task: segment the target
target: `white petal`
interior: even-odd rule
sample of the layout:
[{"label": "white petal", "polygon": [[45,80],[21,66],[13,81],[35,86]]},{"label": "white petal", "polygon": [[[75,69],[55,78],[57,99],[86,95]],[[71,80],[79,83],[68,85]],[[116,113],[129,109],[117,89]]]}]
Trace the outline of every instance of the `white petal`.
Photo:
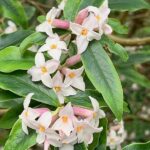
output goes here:
[{"label": "white petal", "polygon": [[39,52],[38,52],[35,57],[35,63],[37,67],[40,67],[45,65],[45,58],[43,54]]},{"label": "white petal", "polygon": [[41,76],[41,80],[44,85],[50,88],[52,88],[52,80],[50,75],[48,74],[44,74]]},{"label": "white petal", "polygon": [[26,125],[22,120],[22,130],[27,134],[28,134],[28,130]]},{"label": "white petal", "polygon": [[111,34],[112,33],[112,29],[110,25],[106,24],[103,26],[104,33],[107,35]]},{"label": "white petal", "polygon": [[77,36],[76,41],[77,46],[78,50],[78,54],[81,54],[82,53],[87,49],[89,42],[86,38],[87,37],[81,36]]},{"label": "white petal", "polygon": [[74,150],[74,146],[70,144],[64,144],[63,146],[58,149],[60,150]]},{"label": "white petal", "polygon": [[55,17],[56,17],[58,13],[58,9],[54,7],[47,13],[46,17],[47,21],[49,19],[55,19]]},{"label": "white petal", "polygon": [[93,39],[100,40],[101,36],[100,34],[93,31],[89,31],[87,38],[89,41],[92,41]]},{"label": "white petal", "polygon": [[30,103],[31,99],[34,94],[35,93],[29,93],[26,97],[24,101],[24,102],[23,106],[24,104],[24,109],[27,109]]},{"label": "white petal", "polygon": [[58,86],[62,87],[62,83],[63,81],[61,73],[58,71],[57,72],[54,76],[53,79],[53,87]]},{"label": "white petal", "polygon": [[45,140],[45,134],[38,134],[36,140],[36,141],[38,144],[42,144]]},{"label": "white petal", "polygon": [[92,12],[96,15],[100,14],[99,13],[99,9],[98,8],[93,6],[91,6],[87,7],[88,11],[91,12]]},{"label": "white petal", "polygon": [[55,60],[50,60],[46,62],[46,67],[49,73],[50,74],[54,73],[58,68],[60,63],[59,61]]},{"label": "white petal", "polygon": [[49,50],[49,48],[47,44],[44,44],[43,46],[39,48],[38,52],[44,52]]},{"label": "white petal", "polygon": [[41,115],[35,110],[36,109],[28,108],[27,112],[28,110],[28,117],[26,117],[30,120],[34,120]]},{"label": "white petal", "polygon": [[60,104],[64,104],[64,96],[61,94],[57,94]]},{"label": "white petal", "polygon": [[63,50],[67,50],[67,46],[65,42],[61,41],[59,42],[58,43],[58,48]]},{"label": "white petal", "polygon": [[44,150],[49,150],[50,144],[48,140],[46,139],[44,143]]},{"label": "white petal", "polygon": [[85,91],[85,84],[83,80],[83,77],[77,77],[79,78],[75,78],[72,83],[71,86],[72,86],[80,90]]},{"label": "white petal", "polygon": [[43,32],[45,32],[45,27],[46,29],[48,25],[46,21],[36,27],[36,31]]},{"label": "white petal", "polygon": [[62,52],[60,49],[52,49],[48,51],[48,54],[53,58],[57,60],[59,60]]},{"label": "white petal", "polygon": [[74,23],[70,23],[70,28],[73,33],[77,35],[81,35],[80,34],[83,28],[81,25]]},{"label": "white petal", "polygon": [[51,112],[48,111],[46,112],[38,119],[38,123],[43,126],[47,129],[51,123],[52,117],[52,116]]},{"label": "white petal", "polygon": [[76,95],[77,91],[76,93],[76,90],[75,90],[70,86],[65,88],[64,87],[63,91],[62,91],[64,96]]},{"label": "white petal", "polygon": [[99,109],[99,105],[98,101],[94,98],[90,96],[89,97],[90,99],[93,107],[94,109],[94,111],[98,111]]}]

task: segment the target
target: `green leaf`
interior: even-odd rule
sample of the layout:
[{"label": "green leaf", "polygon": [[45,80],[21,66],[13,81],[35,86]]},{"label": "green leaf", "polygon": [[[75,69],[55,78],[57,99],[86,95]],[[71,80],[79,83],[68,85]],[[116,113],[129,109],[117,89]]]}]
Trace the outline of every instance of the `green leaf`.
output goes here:
[{"label": "green leaf", "polygon": [[22,107],[22,103],[21,105],[17,105],[11,108],[4,114],[0,120],[0,128],[7,129],[13,128],[12,127],[17,120],[19,116],[23,109]]},{"label": "green leaf", "polygon": [[37,17],[38,22],[41,23],[45,21],[46,20],[46,16],[42,15],[41,15]]},{"label": "green leaf", "polygon": [[127,79],[134,83],[136,83],[144,87],[149,88],[150,88],[150,80],[148,79],[143,75],[137,71],[131,68],[125,68],[127,69],[122,68],[121,70],[121,68],[119,69],[120,73],[124,74],[126,78]]},{"label": "green leaf", "polygon": [[88,150],[84,143],[80,143],[82,144],[77,144],[74,146],[74,150]]},{"label": "green leaf", "polygon": [[104,0],[68,0],[65,6],[64,11],[64,15],[65,19],[72,21],[76,18],[75,17],[79,11],[83,9],[88,6],[90,6],[90,5],[99,7],[102,3]]},{"label": "green leaf", "polygon": [[19,48],[14,46],[9,46],[11,47],[8,47],[0,51],[0,71],[3,72],[8,73],[18,70],[27,70],[33,66],[34,64],[34,57],[33,59],[29,58],[22,58]]},{"label": "green leaf", "polygon": [[109,0],[109,6],[112,10],[123,11],[133,11],[145,8],[149,8],[150,6],[146,1],[142,0]]},{"label": "green leaf", "polygon": [[0,108],[9,108],[14,106],[23,102],[22,98],[17,98],[19,97],[14,94],[8,91],[0,90]]},{"label": "green leaf", "polygon": [[8,90],[16,94],[17,95],[25,97],[27,94],[32,92],[34,93],[33,100],[35,100],[39,102],[54,106],[59,106],[59,103],[57,98],[53,90],[50,90],[46,88],[41,84],[35,83],[32,82],[29,76],[25,73],[26,74],[20,73],[16,73],[14,74],[8,74],[10,75],[4,74],[0,74],[0,88],[6,90]]},{"label": "green leaf", "polygon": [[20,1],[16,0],[1,0],[0,3],[0,4],[3,8],[5,16],[13,20],[16,24],[20,25],[25,28],[26,28],[28,23],[27,21],[27,17],[24,9],[23,6],[22,6]]},{"label": "green leaf", "polygon": [[121,84],[117,73],[109,57],[102,47],[99,41],[95,41],[91,42],[87,49],[81,56],[82,61],[87,75],[95,87],[102,95],[105,101],[111,109],[112,111],[119,120],[122,118],[123,110],[123,93]]},{"label": "green leaf", "polygon": [[32,32],[31,30],[19,30],[15,32],[10,34],[0,36],[0,49],[3,49],[9,46],[15,45],[18,44],[28,36],[33,33]]},{"label": "green leaf", "polygon": [[119,44],[114,42],[109,38],[107,36],[103,36],[101,40],[100,41],[100,42],[103,46],[104,47],[110,51],[110,52],[116,54],[114,55],[118,55],[121,59],[123,61],[127,61],[128,59],[128,54],[124,47],[123,47]]},{"label": "green leaf", "polygon": [[43,34],[38,32],[36,32],[32,34],[25,39],[23,41],[20,45],[20,50],[21,54],[25,54],[24,53],[27,49],[28,48],[32,46],[34,44],[38,44],[40,42],[44,42],[45,38],[46,40],[46,35]]},{"label": "green leaf", "polygon": [[108,24],[112,27],[113,31],[117,32],[115,33],[123,34],[127,34],[128,32],[128,27],[125,26],[121,24],[119,20],[113,18],[109,18],[108,20]]},{"label": "green leaf", "polygon": [[22,129],[21,120],[18,120],[13,127],[11,131],[8,139],[4,147],[4,150],[27,150],[31,147],[36,144],[36,133],[33,131],[29,133],[31,134],[27,135],[22,131]]},{"label": "green leaf", "polygon": [[146,142],[148,143],[135,143],[128,145],[123,148],[123,150],[149,150],[150,148],[150,142]]}]

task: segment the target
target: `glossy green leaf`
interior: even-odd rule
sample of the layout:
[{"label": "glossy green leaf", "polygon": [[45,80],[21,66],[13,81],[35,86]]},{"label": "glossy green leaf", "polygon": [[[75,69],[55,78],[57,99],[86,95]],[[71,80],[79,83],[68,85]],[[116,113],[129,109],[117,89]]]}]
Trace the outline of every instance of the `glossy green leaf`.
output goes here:
[{"label": "glossy green leaf", "polygon": [[88,150],[84,143],[80,143],[82,144],[77,144],[74,146],[74,150]]},{"label": "glossy green leaf", "polygon": [[113,31],[117,32],[115,33],[123,34],[127,34],[128,32],[128,27],[125,26],[121,24],[119,20],[113,18],[109,18],[108,20],[108,24],[112,27]]},{"label": "glossy green leaf", "polygon": [[124,10],[129,11],[133,11],[145,8],[149,8],[150,6],[145,0],[109,0],[109,6],[112,10],[123,11],[123,10],[126,11]]},{"label": "glossy green leaf", "polygon": [[23,109],[22,107],[22,103],[21,105],[17,105],[9,109],[0,119],[0,128],[7,129],[13,128],[12,127],[17,120]]},{"label": "glossy green leaf", "polygon": [[150,150],[150,142],[146,142],[148,143],[134,143],[124,147],[123,150]]},{"label": "glossy green leaf", "polygon": [[53,91],[48,89],[41,84],[35,83],[32,82],[30,78],[27,74],[28,73],[22,74],[24,73],[17,73],[10,75],[4,74],[0,74],[0,88],[6,90],[8,90],[16,94],[17,95],[25,97],[27,94],[33,92],[34,94],[33,99],[39,102],[54,106],[58,106],[59,104],[58,100],[54,92]]},{"label": "glossy green leaf", "polygon": [[30,59],[32,58],[22,58],[19,48],[14,46],[9,46],[11,47],[8,47],[0,51],[0,71],[3,72],[8,73],[18,70],[27,70],[33,66],[34,64],[34,58]]},{"label": "glossy green leaf", "polygon": [[119,44],[114,42],[109,38],[107,36],[103,36],[101,40],[100,39],[100,43],[104,46],[103,47],[107,49],[112,53],[114,53],[114,54],[119,56],[120,57],[122,61],[127,61],[128,59],[128,54],[124,47],[123,47]]},{"label": "glossy green leaf", "polygon": [[146,77],[134,69],[130,68],[125,68],[127,69],[121,68],[123,69],[119,69],[120,73],[124,74],[127,80],[129,80],[134,83],[136,83],[144,87],[149,88],[150,88],[150,80]]},{"label": "glossy green leaf", "polygon": [[119,77],[109,57],[102,47],[99,41],[93,41],[95,42],[91,42],[87,49],[81,56],[82,60],[86,73],[90,80],[98,91],[101,93],[105,101],[111,109],[112,111],[119,120],[122,118],[123,108],[123,93],[122,88]]},{"label": "glossy green leaf", "polygon": [[16,45],[16,44],[20,44],[21,41],[25,39],[25,38],[31,34],[32,34],[32,31],[28,30],[19,30],[13,33],[7,34],[9,35],[4,35],[0,36],[0,49],[3,49],[9,46]]},{"label": "glossy green leaf", "polygon": [[28,48],[35,44],[38,44],[40,42],[44,42],[45,38],[46,40],[46,35],[43,34],[38,32],[36,32],[32,34],[25,39],[23,41],[20,45],[20,50],[21,54],[25,54],[24,53],[27,49]]},{"label": "glossy green leaf", "polygon": [[14,106],[23,102],[23,99],[18,97],[18,96],[8,91],[0,90],[0,108],[9,108]]},{"label": "glossy green leaf", "polygon": [[4,147],[4,150],[27,150],[31,147],[36,144],[36,135],[35,131],[30,131],[30,134],[28,135],[25,134],[22,130],[21,120],[18,120],[13,127],[11,131],[8,139]]},{"label": "glossy green leaf", "polygon": [[88,6],[93,5],[91,6],[96,6],[98,7],[102,4],[103,0],[68,0],[65,6],[64,11],[64,15],[65,19],[72,21],[76,18],[75,17],[80,10],[83,9]]},{"label": "glossy green leaf", "polygon": [[13,20],[16,24],[20,25],[25,28],[26,28],[28,23],[27,21],[27,17],[24,9],[20,1],[18,0],[1,0],[0,3],[0,4],[3,8],[5,16]]}]

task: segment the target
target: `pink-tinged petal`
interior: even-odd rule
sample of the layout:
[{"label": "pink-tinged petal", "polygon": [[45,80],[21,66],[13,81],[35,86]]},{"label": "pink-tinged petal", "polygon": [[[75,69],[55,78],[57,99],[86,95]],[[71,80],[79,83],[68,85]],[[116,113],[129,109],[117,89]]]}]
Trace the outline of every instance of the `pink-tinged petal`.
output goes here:
[{"label": "pink-tinged petal", "polygon": [[76,95],[77,94],[76,90],[75,90],[70,86],[65,88],[62,90],[64,96]]},{"label": "pink-tinged petal", "polygon": [[52,118],[52,116],[51,112],[48,111],[46,112],[38,119],[38,123],[44,127],[45,127],[46,130],[49,126],[50,126]]},{"label": "pink-tinged petal", "polygon": [[23,104],[24,105],[24,109],[27,109],[29,106],[31,99],[34,94],[35,93],[29,93],[26,97]]},{"label": "pink-tinged petal", "polygon": [[49,48],[47,44],[44,44],[43,46],[39,48],[38,52],[44,52],[49,50]]},{"label": "pink-tinged petal", "polygon": [[39,133],[37,136],[36,141],[38,144],[42,144],[45,140],[45,134],[43,134]]},{"label": "pink-tinged petal", "polygon": [[28,134],[28,129],[25,123],[22,121],[22,129],[28,136],[29,132]]},{"label": "pink-tinged petal", "polygon": [[34,109],[40,116],[44,114],[45,112],[50,111],[48,108],[36,108]]},{"label": "pink-tinged petal", "polygon": [[31,67],[33,68],[29,69],[27,73],[31,75],[32,77],[32,81],[40,81],[41,79],[41,70],[40,69],[36,67]]},{"label": "pink-tinged petal", "polygon": [[73,110],[75,115],[85,117],[86,118],[87,117],[91,117],[93,115],[93,111],[83,108],[79,107],[75,107],[74,105]]},{"label": "pink-tinged petal", "polygon": [[104,33],[107,35],[111,34],[113,31],[110,25],[106,24],[103,26]]},{"label": "pink-tinged petal", "polygon": [[44,85],[50,88],[52,88],[52,80],[50,75],[48,74],[44,74],[41,76],[41,80]]},{"label": "pink-tinged petal", "polygon": [[91,135],[86,136],[84,142],[85,140],[85,143],[89,145],[90,144],[93,142],[93,134]]},{"label": "pink-tinged petal", "polygon": [[55,72],[58,68],[60,64],[60,62],[56,60],[50,60],[45,63],[47,64],[45,64],[49,74],[51,74]]},{"label": "pink-tinged petal", "polygon": [[88,6],[87,8],[89,12],[93,12],[96,16],[99,15],[99,8],[92,6]]},{"label": "pink-tinged petal", "polygon": [[45,65],[45,58],[43,54],[39,52],[38,52],[35,57],[35,63],[37,67],[40,67]]},{"label": "pink-tinged petal", "polygon": [[57,28],[64,29],[68,29],[70,25],[71,24],[67,21],[62,20],[58,19],[54,19],[52,23],[53,26]]},{"label": "pink-tinged petal", "polygon": [[58,149],[60,150],[74,150],[74,146],[70,144],[63,144],[63,146]]},{"label": "pink-tinged petal", "polygon": [[63,83],[62,75],[58,70],[57,73],[54,75],[53,80],[53,87],[58,86],[62,87],[62,81]]},{"label": "pink-tinged petal", "polygon": [[62,52],[60,49],[52,49],[48,51],[48,54],[53,58],[56,60],[59,60]]},{"label": "pink-tinged petal", "polygon": [[78,24],[82,24],[84,20],[88,15],[88,10],[86,9],[82,9],[84,10],[81,10],[78,14],[75,19],[75,22]]},{"label": "pink-tinged petal", "polygon": [[44,150],[49,150],[50,144],[47,139],[46,139],[44,143]]},{"label": "pink-tinged petal", "polygon": [[87,40],[88,39],[90,41],[94,40],[92,39],[100,40],[101,38],[101,34],[98,33],[93,31],[90,31],[88,34]]},{"label": "pink-tinged petal", "polygon": [[78,53],[79,54],[83,53],[87,48],[89,43],[89,42],[86,37],[82,36],[77,36],[76,43],[77,43]]},{"label": "pink-tinged petal", "polygon": [[39,113],[34,110],[36,109],[28,108],[27,111],[28,114],[27,119],[32,121],[33,120],[34,120],[41,115]]},{"label": "pink-tinged petal", "polygon": [[73,33],[77,35],[81,35],[80,34],[83,28],[81,25],[74,23],[70,23],[70,28]]},{"label": "pink-tinged petal", "polygon": [[72,86],[80,90],[85,91],[85,84],[83,78],[84,77],[79,77],[75,78],[71,84],[71,86]]}]

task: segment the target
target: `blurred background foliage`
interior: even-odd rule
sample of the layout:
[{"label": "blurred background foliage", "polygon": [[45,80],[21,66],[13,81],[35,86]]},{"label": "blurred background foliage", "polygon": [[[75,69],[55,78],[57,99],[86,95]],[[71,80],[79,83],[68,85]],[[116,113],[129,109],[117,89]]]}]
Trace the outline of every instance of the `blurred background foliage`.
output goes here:
[{"label": "blurred background foliage", "polygon": [[[150,43],[150,9],[143,9],[136,11],[112,11],[109,17],[111,18],[115,18],[121,22],[119,23],[117,20],[113,25],[115,30],[111,39],[123,45],[128,53],[129,57],[126,63],[112,53],[110,56],[115,64],[121,79],[124,91],[125,100],[129,105],[130,113],[124,113],[125,129],[127,130],[128,134],[127,138],[124,144],[128,144],[132,142],[145,142],[150,140]],[[12,44],[16,45],[19,45],[22,40],[27,36],[28,36],[29,29],[34,29],[37,24],[43,19],[43,15],[47,13],[52,6],[56,6],[57,2],[53,0],[20,0],[20,1],[24,8],[27,15],[21,14],[22,15],[15,19],[20,19],[19,17],[25,17],[27,16],[28,24],[24,25],[23,28],[28,30],[25,32],[21,31],[23,27],[18,26],[18,35],[23,35],[19,39],[15,39],[11,44],[6,39],[0,46],[1,50],[5,41],[8,46]],[[9,16],[7,12],[3,13],[1,5],[0,7],[0,40],[4,40],[5,36],[3,34],[4,30],[7,26],[8,16]],[[0,129],[0,145],[3,145],[8,136],[9,130]],[[6,109],[0,109],[0,115],[2,118]],[[16,22],[19,26],[23,22]],[[123,32],[126,34],[119,34],[119,32]],[[148,3],[150,3],[150,0],[147,0]],[[120,25],[120,23],[123,24],[124,26]],[[141,44],[139,40],[143,42]]]}]

